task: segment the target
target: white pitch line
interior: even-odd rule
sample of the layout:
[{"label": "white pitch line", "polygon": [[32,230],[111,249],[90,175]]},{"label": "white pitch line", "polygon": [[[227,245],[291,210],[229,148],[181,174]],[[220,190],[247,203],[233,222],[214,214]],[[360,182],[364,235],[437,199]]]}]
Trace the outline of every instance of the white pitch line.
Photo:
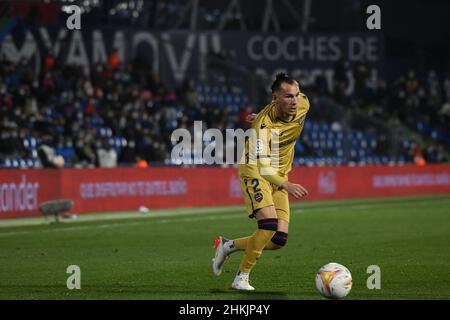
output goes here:
[{"label": "white pitch line", "polygon": [[[134,211],[109,213],[89,213],[77,214],[77,221],[60,219],[61,223],[83,222],[98,221],[138,219],[144,219],[160,217],[167,217],[189,215],[193,214],[198,215],[210,214],[218,212],[234,212],[238,211],[245,212],[245,207],[241,206],[226,206],[222,207],[218,206],[218,207],[189,208],[167,209],[152,209],[146,214]],[[54,217],[33,217],[31,218],[25,218],[0,220],[0,231],[2,228],[41,225],[39,226],[48,225],[48,220]]]},{"label": "white pitch line", "polygon": [[[172,220],[164,219],[160,220],[146,219],[146,220],[109,224],[97,224],[93,225],[72,227],[53,229],[36,230],[20,231],[8,232],[0,233],[0,237],[5,236],[13,236],[18,235],[39,233],[56,232],[76,231],[83,230],[93,229],[110,228],[114,228],[133,225],[142,225],[142,223],[146,223],[150,222],[156,224],[164,224],[169,223],[174,221]],[[204,217],[206,216],[192,218],[188,218],[176,219],[177,222],[188,222],[206,220],[221,220],[234,219],[239,218],[244,216],[241,214],[232,214],[234,215],[222,216],[218,216]]]},{"label": "white pitch line", "polygon": [[[125,220],[134,219],[132,220],[160,217],[165,217],[198,214],[198,215],[209,214],[217,212],[245,212],[245,207],[242,205],[236,205],[232,206],[200,207],[193,207],[166,209],[150,209],[150,213],[141,213],[137,211],[127,211],[108,213],[87,213],[79,214],[76,221],[61,219],[62,223],[97,221]],[[291,202],[291,211],[299,210],[323,210],[330,207],[348,207],[360,205],[365,206],[369,205],[368,209],[376,205],[397,205],[399,201],[401,206],[405,205],[405,198],[392,198],[381,204],[372,202],[378,199],[374,199],[355,199],[347,201],[341,200],[337,200],[305,202]],[[49,217],[28,217],[30,218],[8,219],[0,219],[0,230],[4,228],[18,227],[38,225],[44,226],[49,224]],[[420,203],[431,200],[436,201],[445,202],[450,200],[450,196],[443,196],[439,198],[431,198],[425,197],[421,199],[416,199],[411,203]]]},{"label": "white pitch line", "polygon": [[[115,228],[124,226],[137,225],[149,222],[163,224],[175,221],[189,222],[207,220],[225,220],[246,217],[242,207],[225,207],[223,208],[211,208],[211,212],[206,210],[196,211],[194,209],[185,211],[160,212],[147,216],[136,216],[135,219],[139,219],[139,221],[126,221],[121,223],[119,222],[112,224],[95,224],[91,225],[52,229],[43,229],[22,231],[0,232],[0,237],[5,236],[9,236],[47,232],[60,232],[107,228]],[[378,208],[397,206],[415,206],[423,201],[414,201],[410,203],[397,203],[393,202],[368,204],[360,204],[362,203],[346,206],[334,206],[300,207],[296,205],[291,209],[293,213],[299,212],[303,213],[313,213],[314,211],[329,212],[334,212],[339,211],[345,208],[349,210],[357,211]],[[219,212],[223,212],[236,211],[236,210],[243,211],[243,212],[224,216],[222,215],[206,215],[209,214]],[[179,219],[176,218],[193,213],[201,214],[200,217],[183,218]],[[450,198],[446,198],[439,200],[442,202],[449,202]],[[156,219],[164,217],[174,217],[174,219]]]}]

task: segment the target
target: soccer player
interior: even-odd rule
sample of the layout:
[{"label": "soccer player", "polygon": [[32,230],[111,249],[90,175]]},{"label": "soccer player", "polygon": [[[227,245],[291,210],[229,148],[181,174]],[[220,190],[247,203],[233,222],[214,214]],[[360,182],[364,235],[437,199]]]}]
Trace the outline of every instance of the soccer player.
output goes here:
[{"label": "soccer player", "polygon": [[249,281],[249,274],[264,250],[274,250],[279,249],[286,245],[290,218],[288,195],[298,198],[308,195],[307,190],[299,184],[294,184],[288,180],[288,173],[291,169],[295,151],[294,146],[302,131],[306,115],[309,109],[309,102],[306,96],[300,92],[299,83],[284,73],[279,73],[271,86],[272,94],[272,100],[256,117],[252,123],[252,128],[256,134],[256,139],[248,139],[245,144],[244,155],[246,159],[239,164],[239,174],[241,187],[245,200],[248,216],[257,220],[257,230],[251,236],[230,240],[222,236],[217,237],[215,243],[215,255],[213,259],[213,272],[217,275],[221,274],[224,263],[231,253],[238,251],[245,251],[236,276],[231,287],[238,290],[254,290]]}]

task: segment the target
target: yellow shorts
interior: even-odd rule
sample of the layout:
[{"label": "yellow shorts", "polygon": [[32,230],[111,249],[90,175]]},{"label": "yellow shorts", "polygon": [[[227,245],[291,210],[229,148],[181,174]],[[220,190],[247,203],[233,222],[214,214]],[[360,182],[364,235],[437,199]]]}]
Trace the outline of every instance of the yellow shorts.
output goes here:
[{"label": "yellow shorts", "polygon": [[253,218],[257,210],[272,205],[275,207],[278,219],[284,220],[289,223],[290,213],[288,195],[287,191],[275,185],[271,184],[263,178],[258,178],[240,177],[240,184],[244,197],[249,218]]}]

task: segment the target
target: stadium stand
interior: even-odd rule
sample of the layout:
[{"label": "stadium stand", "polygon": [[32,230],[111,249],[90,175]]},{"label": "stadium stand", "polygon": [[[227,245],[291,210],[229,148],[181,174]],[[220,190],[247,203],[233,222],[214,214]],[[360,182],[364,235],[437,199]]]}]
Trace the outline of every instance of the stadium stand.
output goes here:
[{"label": "stadium stand", "polygon": [[[186,79],[181,83],[163,82],[160,74],[138,59],[128,63],[122,62],[116,51],[110,54],[107,63],[92,65],[89,70],[63,62],[49,50],[41,59],[43,67],[38,74],[23,61],[15,63],[0,56],[0,167],[9,168],[43,167],[37,152],[44,136],[52,132],[50,144],[58,155],[64,157],[66,167],[134,166],[142,159],[153,165],[170,165],[171,133],[176,128],[192,129],[193,120],[205,119],[207,127],[220,129],[245,127],[245,114],[258,111],[270,97],[268,86],[271,80],[237,64],[228,52],[215,52],[206,57],[208,64],[207,78],[202,80]],[[430,69],[418,73],[411,69],[400,74],[395,78],[372,77],[369,68],[362,62],[353,65],[347,61],[339,61],[335,67],[335,81],[331,89],[321,75],[311,81],[300,77],[301,88],[308,96],[312,105],[303,136],[296,146],[296,163],[300,165],[377,165],[413,163],[418,147],[427,163],[449,161],[450,131],[448,127],[450,111],[450,76]],[[112,1],[107,4],[100,1],[86,1],[83,8],[86,13],[84,22],[91,27],[102,25],[145,27],[163,29],[167,26],[186,28],[188,21],[179,15],[188,7],[181,1],[162,3],[151,1]],[[210,29],[214,22],[219,22],[223,15],[203,4],[198,13],[198,28]],[[38,23],[44,24],[58,23],[68,16],[60,10],[58,16]],[[29,16],[15,24],[32,25],[37,23]],[[24,12],[23,8],[11,5],[11,12]],[[148,12],[159,12],[159,17],[149,17]]]}]

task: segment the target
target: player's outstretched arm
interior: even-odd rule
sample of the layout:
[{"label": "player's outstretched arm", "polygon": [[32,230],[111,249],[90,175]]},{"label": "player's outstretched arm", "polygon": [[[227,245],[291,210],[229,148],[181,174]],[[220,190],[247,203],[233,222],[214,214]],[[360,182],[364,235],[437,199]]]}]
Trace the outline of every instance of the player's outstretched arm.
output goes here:
[{"label": "player's outstretched arm", "polygon": [[307,195],[308,195],[308,191],[304,187],[299,184],[295,184],[288,181],[286,181],[280,186],[283,188],[292,196],[298,199]]}]

